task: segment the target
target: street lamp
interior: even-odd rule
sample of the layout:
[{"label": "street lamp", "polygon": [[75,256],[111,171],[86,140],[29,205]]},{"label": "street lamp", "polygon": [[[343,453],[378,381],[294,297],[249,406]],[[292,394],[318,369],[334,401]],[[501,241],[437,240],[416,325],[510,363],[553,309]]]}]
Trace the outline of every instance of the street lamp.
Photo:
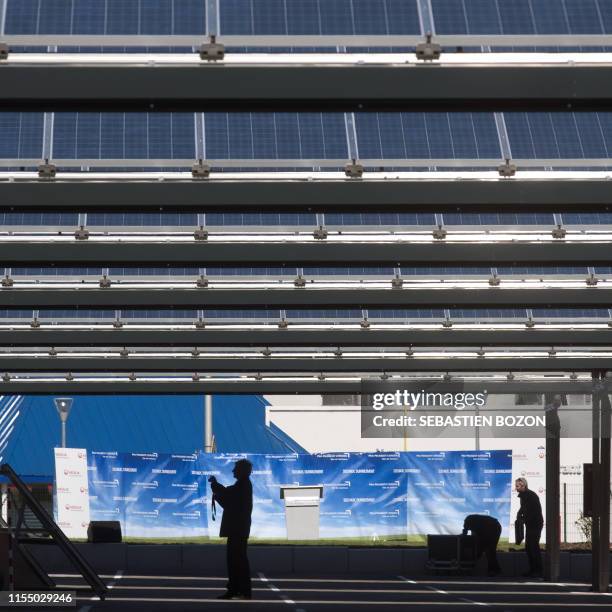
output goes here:
[{"label": "street lamp", "polygon": [[73,402],[73,398],[60,397],[54,399],[54,403],[59,416],[61,421],[61,444],[62,448],[66,448],[66,424]]}]

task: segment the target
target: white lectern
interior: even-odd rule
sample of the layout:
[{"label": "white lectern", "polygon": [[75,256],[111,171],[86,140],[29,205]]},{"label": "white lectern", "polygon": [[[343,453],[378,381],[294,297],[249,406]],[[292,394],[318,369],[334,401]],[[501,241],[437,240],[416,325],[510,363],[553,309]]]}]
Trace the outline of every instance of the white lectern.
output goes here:
[{"label": "white lectern", "polygon": [[301,486],[297,485],[280,485],[280,498],[285,500],[285,509],[287,536],[288,540],[310,540],[319,539],[319,524],[320,500],[323,496],[323,485],[317,485]]}]

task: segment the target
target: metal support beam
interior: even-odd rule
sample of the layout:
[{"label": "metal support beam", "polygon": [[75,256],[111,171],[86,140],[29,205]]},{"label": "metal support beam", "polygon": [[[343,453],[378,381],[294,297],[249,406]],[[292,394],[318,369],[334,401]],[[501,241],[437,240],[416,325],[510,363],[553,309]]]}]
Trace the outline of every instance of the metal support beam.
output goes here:
[{"label": "metal support beam", "polygon": [[439,289],[424,288],[408,289],[392,289],[390,284],[388,289],[316,289],[310,288],[264,289],[118,289],[46,289],[38,290],[6,288],[0,290],[0,308],[122,308],[135,307],[158,308],[289,308],[296,307],[307,308],[338,307],[358,309],[373,307],[392,307],[403,308],[422,307],[437,308],[466,306],[478,308],[497,307],[555,307],[599,307],[608,308],[612,303],[612,289],[604,287],[523,289],[504,289],[495,287],[484,289],[467,289],[461,288]]},{"label": "metal support beam", "polygon": [[602,497],[600,511],[598,581],[601,592],[608,592],[610,588],[610,518],[611,484],[611,423],[612,413],[609,393],[603,393],[600,409],[601,418],[600,441],[600,472],[598,486],[602,493]]},{"label": "metal support beam", "polygon": [[502,211],[599,212],[612,210],[612,192],[610,182],[602,179],[546,180],[494,179],[486,181],[429,179],[359,180],[307,180],[290,180],[279,178],[272,180],[156,180],[143,176],[141,180],[132,181],[109,177],[105,180],[0,180],[0,211],[73,211],[77,212],[137,210],[141,212],[180,211],[215,212],[240,211],[292,212],[353,212],[357,211],[436,212],[498,212]]},{"label": "metal support beam", "polygon": [[112,395],[121,394],[216,394],[281,394],[286,395],[297,394],[355,394],[360,392],[361,386],[360,382],[312,381],[242,381],[214,382],[203,380],[195,382],[189,381],[163,381],[159,382],[119,381],[109,382],[75,381],[63,381],[53,382],[33,381],[12,381],[8,383],[0,381],[0,394],[56,395],[69,393],[73,396],[80,394]]},{"label": "metal support beam", "polygon": [[342,265],[353,266],[386,265],[391,267],[401,265],[448,265],[477,264],[482,267],[506,264],[583,265],[612,265],[612,248],[609,242],[595,243],[591,242],[487,243],[365,243],[361,242],[333,243],[326,242],[306,243],[206,242],[180,243],[156,242],[153,236],[150,243],[108,242],[81,241],[72,243],[60,242],[0,242],[0,260],[7,266],[90,266],[94,267],[163,265],[192,266],[263,266]]},{"label": "metal support beam", "polygon": [[312,62],[307,59],[302,63],[214,63],[170,63],[159,56],[154,65],[107,61],[92,65],[96,58],[90,57],[86,61],[9,61],[0,72],[0,109],[7,111],[192,111],[386,111],[395,110],[424,112],[461,110],[486,111],[565,111],[570,110],[607,111],[612,101],[612,66],[608,64],[545,64],[539,63],[502,65],[441,63],[416,65],[403,59],[405,63],[351,64]]},{"label": "metal support beam", "polygon": [[[275,48],[282,47],[306,48],[311,47],[377,47],[381,48],[398,47],[414,47],[423,41],[423,34],[360,34],[356,35],[320,34],[293,34],[289,35],[267,34],[225,34],[207,19],[207,33],[218,33],[217,40],[227,47]],[[2,40],[12,46],[127,47],[199,47],[204,35],[204,31],[200,34],[180,35],[138,34],[6,34]],[[545,47],[612,46],[612,35],[589,33],[583,34],[565,33],[561,34],[469,34],[434,35],[436,42],[445,47]],[[207,10],[207,17],[211,14]]]},{"label": "metal support beam", "polygon": [[545,471],[546,493],[546,552],[544,568],[544,574],[547,581],[554,582],[558,581],[560,569],[560,424],[558,410],[561,404],[559,396],[548,393],[546,397],[546,462]]},{"label": "metal support beam", "polygon": [[[272,380],[264,377],[260,380],[210,380],[203,377],[198,381],[188,380],[112,380],[94,381],[76,378],[72,380],[22,379],[13,379],[9,382],[0,381],[0,394],[24,393],[29,394],[108,394],[163,394],[167,393],[236,394],[250,393],[257,394],[358,394],[362,392],[362,382],[358,380],[303,379],[299,380],[289,378]],[[549,391],[559,393],[587,393],[591,391],[591,383],[577,382],[547,382],[534,384],[529,382],[507,383],[486,381],[488,393],[507,394],[523,393],[532,390],[536,393]],[[464,383],[463,388],[466,392],[482,390],[483,382],[478,383]]]},{"label": "metal support beam", "polygon": [[601,328],[588,330],[574,329],[551,329],[541,328],[504,330],[496,329],[470,329],[446,328],[437,330],[403,329],[331,329],[323,327],[319,329],[279,329],[275,326],[268,329],[222,330],[207,327],[203,329],[161,330],[152,329],[134,330],[124,327],[117,329],[59,329],[50,326],[30,329],[0,330],[0,346],[9,347],[178,347],[317,347],[355,346],[360,347],[459,347],[463,346],[484,347],[504,346],[521,347],[539,346],[550,347],[612,347],[612,328]]},{"label": "metal support beam", "polygon": [[293,358],[287,357],[250,358],[238,357],[148,357],[28,357],[0,356],[0,372],[14,373],[19,372],[35,373],[46,372],[64,373],[71,372],[162,372],[166,373],[183,372],[263,373],[298,372],[324,372],[356,375],[360,372],[446,372],[451,370],[483,372],[500,371],[526,372],[557,371],[590,371],[606,360],[595,357],[574,357],[552,358],[537,357],[445,358],[364,358],[342,357]]},{"label": "metal support beam", "polygon": [[[600,448],[601,436],[601,424],[600,420],[601,408],[601,392],[599,388],[600,381],[599,372],[593,374],[592,411],[592,492],[591,539],[592,561],[592,590],[595,592],[602,592],[602,586],[599,579],[600,573],[599,569],[600,559],[599,545],[600,541],[601,508],[602,492],[598,486],[601,480]],[[607,589],[607,579],[606,581],[606,591]]]},{"label": "metal support beam", "polygon": [[592,460],[593,470],[592,479],[592,531],[591,535],[592,545],[592,591],[597,592],[608,592],[610,580],[610,493],[610,456],[611,410],[610,399],[605,387],[606,380],[604,371],[599,371],[594,377],[594,386],[592,408],[593,429],[592,436],[593,453]]},{"label": "metal support beam", "polygon": [[[437,168],[449,172],[472,172],[477,169],[495,171],[508,159],[522,171],[540,169],[574,171],[604,171],[612,166],[610,159],[606,157],[521,158],[513,157],[508,147],[502,148],[502,157],[493,158],[406,157],[402,158],[376,157],[359,157],[356,147],[356,133],[353,126],[348,160],[358,159],[366,174],[370,172],[381,172],[380,168],[404,169],[411,172],[416,168]],[[280,168],[292,172],[320,170],[336,171],[347,163],[347,158],[314,157],[308,158],[245,158],[219,159],[206,156],[203,135],[202,120],[204,113],[196,113],[194,119],[196,134],[196,160],[205,160],[213,177],[220,170],[226,171],[250,169],[263,174],[267,168],[271,172],[278,172]],[[122,172],[129,168],[138,173],[147,168],[157,172],[161,168],[186,172],[194,166],[194,158],[143,157],[119,158],[94,158],[90,157],[68,158],[53,156],[52,161],[66,179],[66,169],[81,169],[85,166],[89,171],[108,172],[115,168]],[[40,164],[40,158],[4,157],[0,159],[0,170],[19,167],[34,168]],[[495,115],[504,117],[500,112]]]}]

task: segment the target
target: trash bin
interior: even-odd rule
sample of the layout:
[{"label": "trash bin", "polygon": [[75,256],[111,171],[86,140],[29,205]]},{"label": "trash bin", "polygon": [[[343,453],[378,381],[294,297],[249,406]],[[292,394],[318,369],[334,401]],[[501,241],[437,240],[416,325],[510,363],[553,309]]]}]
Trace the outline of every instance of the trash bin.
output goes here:
[{"label": "trash bin", "polygon": [[280,498],[285,500],[285,509],[287,536],[288,540],[312,540],[319,539],[320,500],[323,496],[323,485],[302,486],[294,485],[282,485],[280,489]]}]

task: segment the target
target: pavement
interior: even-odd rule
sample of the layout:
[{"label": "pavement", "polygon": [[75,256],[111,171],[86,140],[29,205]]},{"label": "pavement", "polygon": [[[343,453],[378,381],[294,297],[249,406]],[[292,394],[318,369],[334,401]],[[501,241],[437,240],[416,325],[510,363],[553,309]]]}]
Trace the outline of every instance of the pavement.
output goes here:
[{"label": "pavement", "polygon": [[411,611],[456,610],[460,611],[489,609],[502,611],[525,610],[576,610],[586,608],[612,610],[612,593],[603,594],[591,593],[589,584],[573,582],[551,583],[512,579],[492,579],[469,577],[444,577],[436,576],[418,577],[399,575],[349,575],[325,576],[288,574],[278,575],[256,574],[253,578],[253,600],[217,600],[216,596],[224,592],[226,580],[225,576],[183,576],[131,575],[119,572],[100,576],[110,589],[103,602],[86,590],[82,577],[71,574],[56,574],[52,576],[60,589],[78,589],[76,611],[81,612],[116,611],[212,611],[244,610],[250,612],[345,612],[382,610],[391,611],[409,605]]}]

